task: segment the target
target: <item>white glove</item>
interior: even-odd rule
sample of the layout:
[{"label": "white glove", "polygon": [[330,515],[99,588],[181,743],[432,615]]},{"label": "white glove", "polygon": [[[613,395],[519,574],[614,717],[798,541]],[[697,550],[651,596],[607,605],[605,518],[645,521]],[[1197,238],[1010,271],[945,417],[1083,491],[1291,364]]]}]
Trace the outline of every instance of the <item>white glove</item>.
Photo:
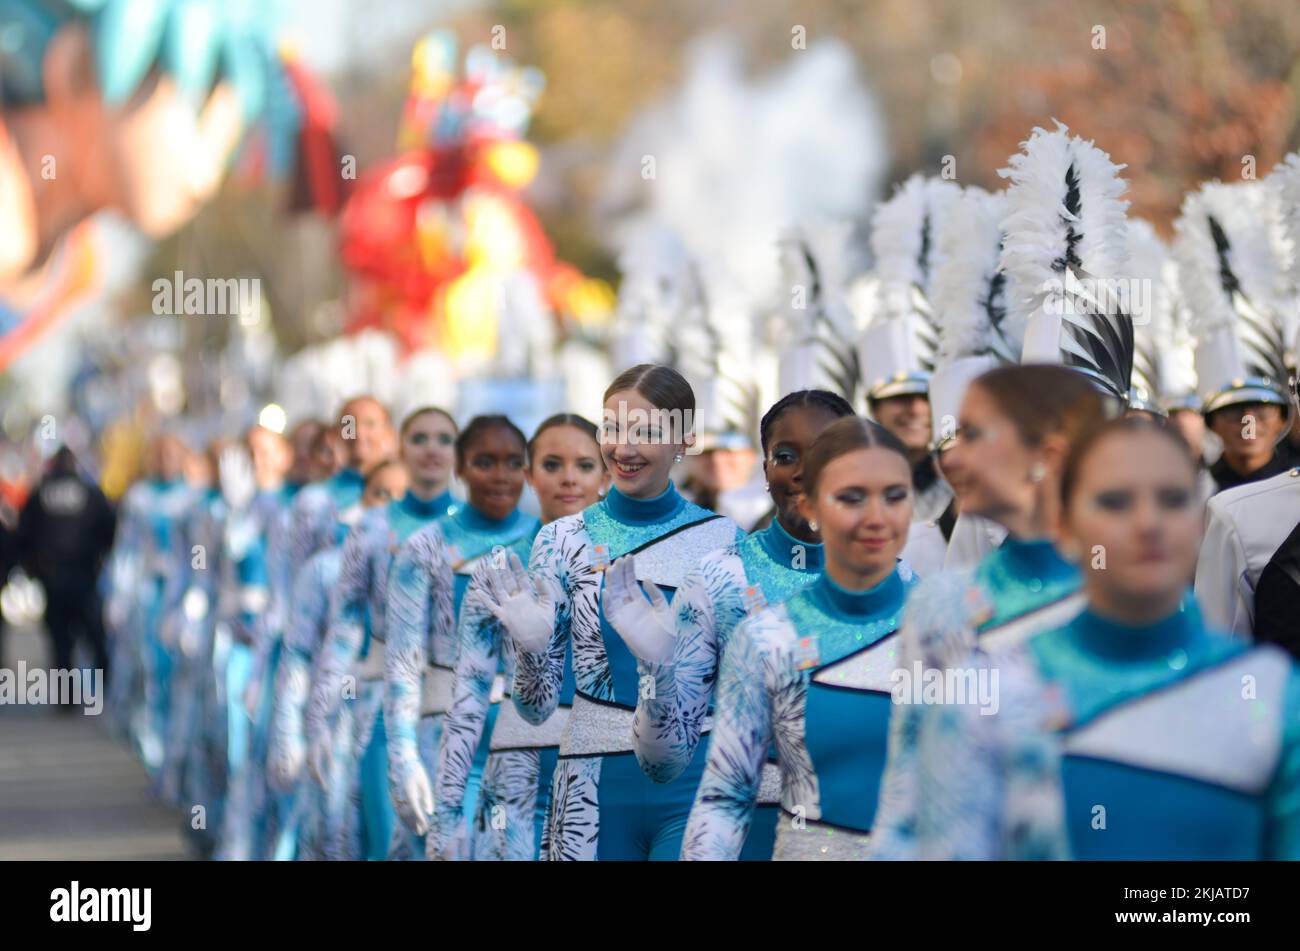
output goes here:
[{"label": "white glove", "polygon": [[399,817],[406,826],[418,836],[423,836],[428,832],[434,807],[433,795],[430,782],[426,772],[422,765],[417,763],[405,769],[399,789],[393,793],[394,806]]},{"label": "white glove", "polygon": [[616,560],[607,571],[602,605],[605,618],[637,658],[650,663],[662,664],[672,659],[676,640],[675,618],[667,599],[655,583],[636,581],[634,556],[628,555]]},{"label": "white glove", "polygon": [[261,703],[263,691],[263,685],[261,677],[255,672],[246,685],[241,698],[244,710],[250,720],[256,722]]},{"label": "white glove", "polygon": [[555,607],[558,595],[549,579],[543,578],[535,583],[516,554],[511,552],[507,568],[488,568],[487,578],[494,603],[490,609],[510,635],[519,649],[529,653],[542,653],[546,651],[555,628]]},{"label": "white glove", "polygon": [[311,737],[308,759],[310,769],[313,777],[321,788],[328,788],[329,775],[332,769],[332,738],[328,730],[323,730]]},{"label": "white glove", "polygon": [[222,451],[218,465],[220,486],[223,498],[232,511],[243,511],[252,500],[257,490],[255,475],[251,459],[245,449],[240,446],[232,446]]},{"label": "white glove", "polygon": [[300,739],[284,737],[274,740],[268,761],[268,770],[271,784],[277,791],[288,792],[292,790],[299,777],[306,758],[306,751]]}]

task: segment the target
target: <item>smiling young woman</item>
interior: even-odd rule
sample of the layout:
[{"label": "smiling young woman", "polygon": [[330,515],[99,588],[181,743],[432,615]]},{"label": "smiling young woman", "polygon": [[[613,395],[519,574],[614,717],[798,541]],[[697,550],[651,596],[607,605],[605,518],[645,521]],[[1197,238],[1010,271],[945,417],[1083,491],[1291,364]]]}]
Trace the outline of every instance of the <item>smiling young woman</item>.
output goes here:
[{"label": "smiling young woman", "polygon": [[[510,704],[494,704],[491,688],[499,669],[506,685],[512,683],[517,657],[512,639],[504,634],[492,611],[506,595],[494,585],[490,561],[483,561],[472,578],[460,611],[454,695],[443,725],[436,770],[434,820],[428,843],[428,857],[443,860],[537,860],[561,734],[567,721],[568,706],[562,705],[542,724],[527,723]],[[575,514],[597,502],[610,481],[600,458],[597,427],[575,414],[557,414],[542,422],[528,444],[527,480],[538,497],[544,525]],[[472,851],[465,816],[466,791],[471,785],[476,762],[485,756],[477,814],[469,796],[473,834]]]},{"label": "smiling young woman", "polygon": [[[636,656],[608,621],[608,568],[619,556],[636,553],[639,575],[675,593],[689,570],[709,553],[742,537],[736,524],[684,500],[670,481],[670,469],[693,442],[694,393],[681,375],[666,366],[639,365],[619,375],[606,390],[600,448],[613,485],[605,498],[576,515],[545,526],[534,545],[529,572],[502,572],[498,582],[503,595],[496,612],[516,644],[518,659],[512,698],[518,713],[530,723],[545,723],[558,705],[573,702],[552,785],[548,858],[552,860],[597,859],[675,859],[703,761],[671,782],[656,784],[643,773],[632,753],[632,720],[643,687]],[[566,673],[566,655],[572,650],[572,682]]]},{"label": "smiling young woman", "polygon": [[[541,523],[517,507],[524,487],[526,442],[521,431],[504,415],[484,415],[470,420],[455,442],[456,473],[466,489],[467,500],[405,539],[393,560],[387,592],[386,651],[381,672],[385,684],[383,713],[388,726],[386,797],[395,805],[400,824],[395,828],[388,852],[389,859],[424,860],[434,804],[433,787],[445,717],[451,706],[459,644],[457,631],[474,572],[484,563],[527,552]],[[487,752],[485,745],[473,755],[464,795],[466,812],[473,817]],[[496,713],[495,704],[489,712],[489,724]]]},{"label": "smiling young woman", "polygon": [[1062,548],[1081,565],[1087,605],[1075,618],[995,657],[1003,680],[1001,708],[992,717],[956,704],[935,719],[934,744],[925,754],[936,781],[930,789],[933,821],[917,828],[925,857],[1186,860],[1297,859],[1300,855],[1300,673],[1285,653],[1270,644],[1252,647],[1206,627],[1186,584],[1203,528],[1195,461],[1176,432],[1139,418],[1110,421],[1077,442],[1065,463],[1061,484]]},{"label": "smiling young woman", "polygon": [[[355,666],[360,686],[354,726],[359,768],[349,779],[357,792],[361,813],[350,818],[363,833],[364,853],[355,857],[384,858],[395,825],[383,773],[386,734],[382,713],[386,605],[389,571],[397,546],[419,530],[447,514],[454,501],[447,488],[450,476],[450,444],[456,433],[455,423],[445,411],[426,406],[409,414],[399,427],[400,457],[389,468],[400,470],[403,479],[400,492],[368,509],[343,542],[338,583],[332,598],[329,634],[320,654],[308,720],[309,763],[317,780],[323,787],[328,782],[335,743],[331,724],[343,698],[343,679]],[[367,478],[367,492],[382,489],[382,478],[372,469]],[[365,417],[358,415],[358,435],[366,430]]]},{"label": "smiling young woman", "polygon": [[875,793],[884,765],[891,700],[886,668],[907,592],[915,581],[898,563],[912,520],[911,468],[903,442],[877,424],[854,417],[837,420],[821,432],[807,453],[799,508],[811,528],[821,532],[825,571],[786,602],[753,614],[735,627],[721,663],[708,761],[686,832],[683,858],[701,861],[741,858],[759,793],[762,771],[773,743],[777,752],[783,816],[777,827],[774,860],[864,858],[874,813]]}]

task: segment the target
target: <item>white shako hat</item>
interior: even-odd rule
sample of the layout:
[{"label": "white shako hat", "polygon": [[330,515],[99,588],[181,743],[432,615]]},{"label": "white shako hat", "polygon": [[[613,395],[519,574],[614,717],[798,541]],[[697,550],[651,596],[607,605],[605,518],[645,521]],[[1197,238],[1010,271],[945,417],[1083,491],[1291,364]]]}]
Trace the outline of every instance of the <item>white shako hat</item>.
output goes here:
[{"label": "white shako hat", "polygon": [[1179,267],[1179,280],[1190,315],[1190,326],[1196,341],[1195,360],[1203,413],[1208,414],[1225,407],[1245,403],[1287,404],[1284,329],[1278,314],[1284,283],[1266,207],[1271,190],[1256,181],[1228,184],[1209,182],[1186,196],[1176,226],[1174,251]]},{"label": "white shako hat", "polygon": [[940,260],[936,236],[961,192],[955,183],[916,174],[903,183],[891,198],[878,206],[872,224],[871,243],[878,280],[878,309],[862,337],[861,356],[864,384],[869,401],[911,394],[927,395],[938,343],[938,331],[931,303],[932,285]]},{"label": "white shako hat", "polygon": [[959,407],[970,381],[996,366],[1018,362],[1024,328],[1014,329],[1006,316],[1004,276],[999,261],[1003,237],[1002,222],[1005,212],[1005,196],[971,186],[964,188],[937,232],[939,259],[933,282],[933,307],[939,329],[937,353],[929,389],[934,447],[942,449],[954,438]]},{"label": "white shako hat", "polygon": [[1127,202],[1120,199],[1126,186],[1108,155],[1058,122],[1053,132],[1037,127],[999,175],[1010,179],[1001,263],[1007,277],[1007,309],[1012,322],[1025,324],[1022,363],[1058,363],[1079,371],[1105,393],[1127,405],[1133,358],[1133,326],[1124,297],[1127,250]]},{"label": "white shako hat", "polygon": [[846,254],[851,226],[846,222],[808,220],[786,229],[777,240],[781,275],[772,343],[778,354],[778,397],[803,389],[822,389],[837,393],[853,404],[862,383],[857,347],[859,320],[850,309],[846,296]]}]

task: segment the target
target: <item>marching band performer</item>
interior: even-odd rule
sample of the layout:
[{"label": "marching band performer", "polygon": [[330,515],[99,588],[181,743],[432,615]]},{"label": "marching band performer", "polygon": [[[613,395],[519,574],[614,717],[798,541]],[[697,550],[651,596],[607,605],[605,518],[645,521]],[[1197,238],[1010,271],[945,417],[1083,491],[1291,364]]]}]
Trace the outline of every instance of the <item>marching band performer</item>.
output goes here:
[{"label": "marching band performer", "polygon": [[395,553],[408,537],[450,510],[455,502],[448,489],[457,429],[453,419],[443,410],[427,407],[415,410],[403,420],[399,433],[401,461],[411,485],[402,496],[365,514],[344,540],[338,585],[332,596],[330,634],[323,648],[313,687],[310,741],[312,770],[319,783],[325,784],[333,747],[329,726],[344,695],[344,678],[355,664],[359,678],[358,708],[354,716],[356,756],[360,773],[353,778],[365,856],[376,861],[385,857],[394,829],[392,806],[383,781],[386,735],[382,714],[382,688],[384,628],[390,570]]},{"label": "marching band performer", "polygon": [[[469,827],[465,820],[466,790],[493,706],[491,691],[500,669],[507,684],[513,681],[515,650],[513,641],[504,634],[492,610],[502,593],[493,590],[490,560],[479,561],[465,594],[457,622],[459,646],[451,705],[444,718],[438,752],[432,829],[428,839],[428,854],[431,859],[536,860],[543,845],[545,820],[561,734],[567,718],[568,704],[562,704],[543,725],[529,724],[508,704],[501,704],[491,728],[489,755],[483,770],[477,815],[472,817],[474,853],[469,855]],[[542,421],[529,442],[527,480],[539,499],[543,525],[576,513],[597,502],[610,483],[600,456],[597,426],[574,414],[559,414]]]},{"label": "marching band performer", "polygon": [[[914,514],[917,521],[937,523],[949,505],[953,493],[940,474],[931,451],[930,377],[934,370],[939,333],[934,301],[936,277],[943,263],[937,239],[962,194],[955,183],[916,174],[903,183],[891,198],[879,205],[873,218],[871,240],[878,282],[878,309],[862,340],[861,351],[868,406],[873,418],[907,445],[913,466]],[[952,529],[947,520],[942,528],[945,542]]]},{"label": "marching band performer", "polygon": [[[883,769],[890,704],[878,674],[914,579],[898,562],[911,522],[911,466],[906,447],[882,426],[853,417],[836,420],[819,434],[807,452],[799,511],[810,528],[822,532],[824,571],[788,601],[764,609],[742,620],[732,633],[721,664],[707,764],[686,829],[682,859],[739,859],[746,839],[769,750],[774,743],[781,774],[783,819],[778,823],[774,860],[863,858],[876,800],[871,788]],[[641,598],[633,589],[628,600]]]},{"label": "marching band performer", "polygon": [[[467,500],[408,537],[395,555],[388,588],[382,675],[382,707],[388,733],[386,798],[395,807],[398,819],[388,847],[390,859],[423,860],[427,855],[427,835],[434,806],[433,790],[444,719],[451,705],[458,652],[457,630],[472,575],[481,562],[503,562],[510,552],[523,553],[531,544],[541,523],[518,507],[524,484],[526,438],[506,416],[488,415],[472,418],[455,442],[455,472],[466,488]],[[474,817],[488,752],[486,739],[496,718],[495,702],[488,710],[488,724],[468,766],[462,810],[467,821]],[[382,765],[375,779],[384,793]]]},{"label": "marching band performer", "polygon": [[[1206,531],[1196,569],[1196,591],[1208,623],[1235,635],[1276,643],[1300,657],[1300,624],[1297,620],[1297,584],[1287,566],[1294,565],[1300,537],[1300,468],[1293,466],[1269,478],[1261,478],[1221,492],[1209,501]],[[1267,195],[1280,205],[1280,215],[1292,244],[1300,237],[1300,155],[1292,154],[1266,179],[1278,186]],[[1281,394],[1282,369],[1272,360],[1267,369],[1276,375],[1267,380],[1256,380],[1254,395],[1272,399]],[[1288,270],[1293,287],[1300,272],[1300,262],[1293,253]],[[1243,348],[1259,338],[1243,329],[1238,332]],[[1287,415],[1300,416],[1293,388]],[[1262,455],[1267,431],[1254,433]],[[1226,218],[1240,209],[1222,209]],[[1300,347],[1300,332],[1296,332],[1295,346]],[[1260,472],[1268,472],[1275,464],[1267,464]]]},{"label": "marching band performer", "polygon": [[500,584],[509,594],[497,606],[497,615],[517,645],[517,664],[511,700],[529,723],[542,724],[566,698],[566,657],[572,649],[573,704],[552,783],[548,860],[677,860],[690,807],[704,766],[702,754],[674,781],[654,784],[635,759],[632,727],[637,700],[648,685],[638,674],[636,657],[607,620],[606,570],[622,555],[635,554],[640,579],[675,592],[702,557],[739,539],[736,523],[686,502],[671,483],[668,473],[693,443],[694,393],[682,375],[664,366],[638,365],[619,374],[605,392],[601,451],[614,484],[603,501],[543,528],[533,547],[528,577],[518,570],[506,572]]},{"label": "marching band performer", "polygon": [[[1056,516],[1056,485],[1068,447],[1091,425],[1127,404],[1132,375],[1132,320],[1116,307],[1110,282],[1123,275],[1127,250],[1122,179],[1107,155],[1060,126],[1053,133],[1037,128],[1003,174],[1010,178],[1001,265],[1007,276],[1008,307],[1015,323],[1025,325],[1024,359],[1065,363],[1065,367],[1036,364],[990,370],[966,387],[954,442],[944,461],[960,490],[959,509],[1001,523],[1008,538],[971,571],[948,571],[921,582],[900,638],[900,670],[947,667],[975,641],[1021,640],[1080,609],[1078,569],[1062,557],[1050,540]],[[891,724],[889,763],[882,787],[874,856],[899,859],[914,855],[916,811],[925,794],[917,786],[917,746],[928,708],[918,704],[899,704]]]},{"label": "marching band performer", "polygon": [[962,662],[1002,673],[1001,707],[990,715],[965,702],[936,707],[932,733],[924,751],[928,799],[918,831],[918,855],[929,858],[1023,858],[1227,860],[1300,858],[1300,669],[1276,646],[1249,647],[1207,626],[1186,585],[1203,523],[1196,495],[1196,461],[1175,431],[1140,418],[1123,418],[1098,426],[1072,447],[1060,480],[1062,546],[1082,568],[1087,605],[1073,618],[1013,647],[1005,643],[986,658],[971,656]]}]

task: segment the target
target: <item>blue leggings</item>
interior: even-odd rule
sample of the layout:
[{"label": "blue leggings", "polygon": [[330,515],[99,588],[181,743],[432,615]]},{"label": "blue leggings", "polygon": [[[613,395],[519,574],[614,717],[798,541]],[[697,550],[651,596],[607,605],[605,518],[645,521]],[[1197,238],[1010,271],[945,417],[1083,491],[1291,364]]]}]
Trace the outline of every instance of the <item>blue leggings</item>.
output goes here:
[{"label": "blue leggings", "polygon": [[359,765],[360,781],[360,804],[363,838],[363,858],[372,861],[382,861],[386,859],[396,820],[395,812],[388,788],[387,771],[388,757],[382,706],[376,713],[373,729]]},{"label": "blue leggings", "polygon": [[[687,769],[670,783],[657,783],[646,776],[633,753],[607,755],[601,758],[598,799],[599,817],[598,860],[677,861],[680,856],[686,826],[707,759],[705,743],[700,745]],[[767,861],[771,859],[779,810],[774,807],[756,810],[740,861]]]}]

